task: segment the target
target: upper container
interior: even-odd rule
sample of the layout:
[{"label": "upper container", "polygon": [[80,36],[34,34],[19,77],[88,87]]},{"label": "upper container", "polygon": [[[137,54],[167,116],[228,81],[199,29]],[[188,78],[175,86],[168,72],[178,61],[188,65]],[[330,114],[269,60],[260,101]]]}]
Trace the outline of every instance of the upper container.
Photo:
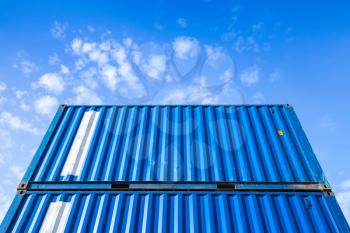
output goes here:
[{"label": "upper container", "polygon": [[288,105],[200,106],[71,106],[61,105],[22,182],[46,182],[69,181],[73,182],[100,181],[129,181],[230,182],[314,182],[327,183],[292,107]]}]

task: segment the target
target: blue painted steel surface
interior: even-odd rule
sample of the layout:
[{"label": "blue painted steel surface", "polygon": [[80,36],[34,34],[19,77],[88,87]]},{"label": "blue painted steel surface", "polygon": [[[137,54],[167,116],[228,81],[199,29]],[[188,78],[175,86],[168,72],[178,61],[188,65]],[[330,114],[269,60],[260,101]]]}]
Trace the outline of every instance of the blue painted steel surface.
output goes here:
[{"label": "blue painted steel surface", "polygon": [[57,193],[28,193],[23,196],[20,206],[16,211],[16,218],[12,219],[6,229],[2,227],[2,232],[56,232],[294,232],[350,232],[349,227],[333,196],[325,195],[321,193],[258,193],[202,192],[108,192],[102,193],[98,192],[86,193],[82,192],[70,193],[65,192]]},{"label": "blue painted steel surface", "polygon": [[[29,181],[176,181],[227,181],[282,182],[316,182],[326,183],[323,173],[308,142],[292,107],[284,105],[266,105],[261,106],[67,106],[61,116],[40,158],[40,161]],[[92,129],[91,140],[87,134],[78,142],[74,142],[77,138],[78,130],[82,126],[87,112],[98,112],[95,116],[97,120],[96,127],[90,127],[93,120],[86,121],[87,129]],[[67,158],[75,153],[70,153],[75,144],[81,147],[76,148],[77,157]],[[66,165],[67,161],[81,161],[81,164]]]},{"label": "blue painted steel surface", "polygon": [[[60,107],[46,135],[22,181],[21,194],[17,195],[0,228],[0,232],[275,232],[350,232],[349,227],[334,197],[293,109],[285,105],[247,106],[68,106]],[[129,190],[116,190],[118,181],[124,184],[130,183]],[[217,184],[221,182],[234,182],[231,191]]]}]

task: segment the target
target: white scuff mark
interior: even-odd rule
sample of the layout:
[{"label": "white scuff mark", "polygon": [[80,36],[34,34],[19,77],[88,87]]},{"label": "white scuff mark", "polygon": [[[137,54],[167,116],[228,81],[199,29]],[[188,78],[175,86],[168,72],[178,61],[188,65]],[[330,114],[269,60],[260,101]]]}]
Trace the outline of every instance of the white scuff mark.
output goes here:
[{"label": "white scuff mark", "polygon": [[85,162],[86,157],[90,147],[91,142],[99,117],[100,112],[94,111],[85,112],[79,127],[77,134],[74,139],[73,143],[71,147],[66,161],[63,169],[60,176],[80,176],[82,171],[83,166]]},{"label": "white scuff mark", "polygon": [[68,202],[58,201],[59,202],[54,202],[50,203],[50,205],[47,211],[42,225],[41,226],[40,233],[49,233],[54,232],[59,233],[64,232],[68,218],[72,206],[72,202]]}]

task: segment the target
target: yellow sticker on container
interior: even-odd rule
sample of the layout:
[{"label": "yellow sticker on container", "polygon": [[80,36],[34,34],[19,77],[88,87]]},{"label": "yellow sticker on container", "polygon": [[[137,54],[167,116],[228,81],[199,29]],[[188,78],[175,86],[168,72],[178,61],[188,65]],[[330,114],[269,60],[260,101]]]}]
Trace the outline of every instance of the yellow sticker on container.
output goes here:
[{"label": "yellow sticker on container", "polygon": [[279,136],[283,136],[283,130],[278,130],[278,134]]}]

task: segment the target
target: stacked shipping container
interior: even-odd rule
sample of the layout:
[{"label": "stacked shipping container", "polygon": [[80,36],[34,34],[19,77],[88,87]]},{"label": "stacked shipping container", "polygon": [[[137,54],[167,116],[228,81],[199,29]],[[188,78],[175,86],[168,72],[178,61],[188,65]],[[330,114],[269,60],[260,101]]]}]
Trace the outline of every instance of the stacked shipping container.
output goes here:
[{"label": "stacked shipping container", "polygon": [[349,227],[337,203],[303,131],[292,107],[288,105],[234,106],[71,106],[61,105],[20,185],[15,199],[1,226],[1,232],[107,232],[181,232],[258,232],[262,231],[277,232],[349,232]]}]

